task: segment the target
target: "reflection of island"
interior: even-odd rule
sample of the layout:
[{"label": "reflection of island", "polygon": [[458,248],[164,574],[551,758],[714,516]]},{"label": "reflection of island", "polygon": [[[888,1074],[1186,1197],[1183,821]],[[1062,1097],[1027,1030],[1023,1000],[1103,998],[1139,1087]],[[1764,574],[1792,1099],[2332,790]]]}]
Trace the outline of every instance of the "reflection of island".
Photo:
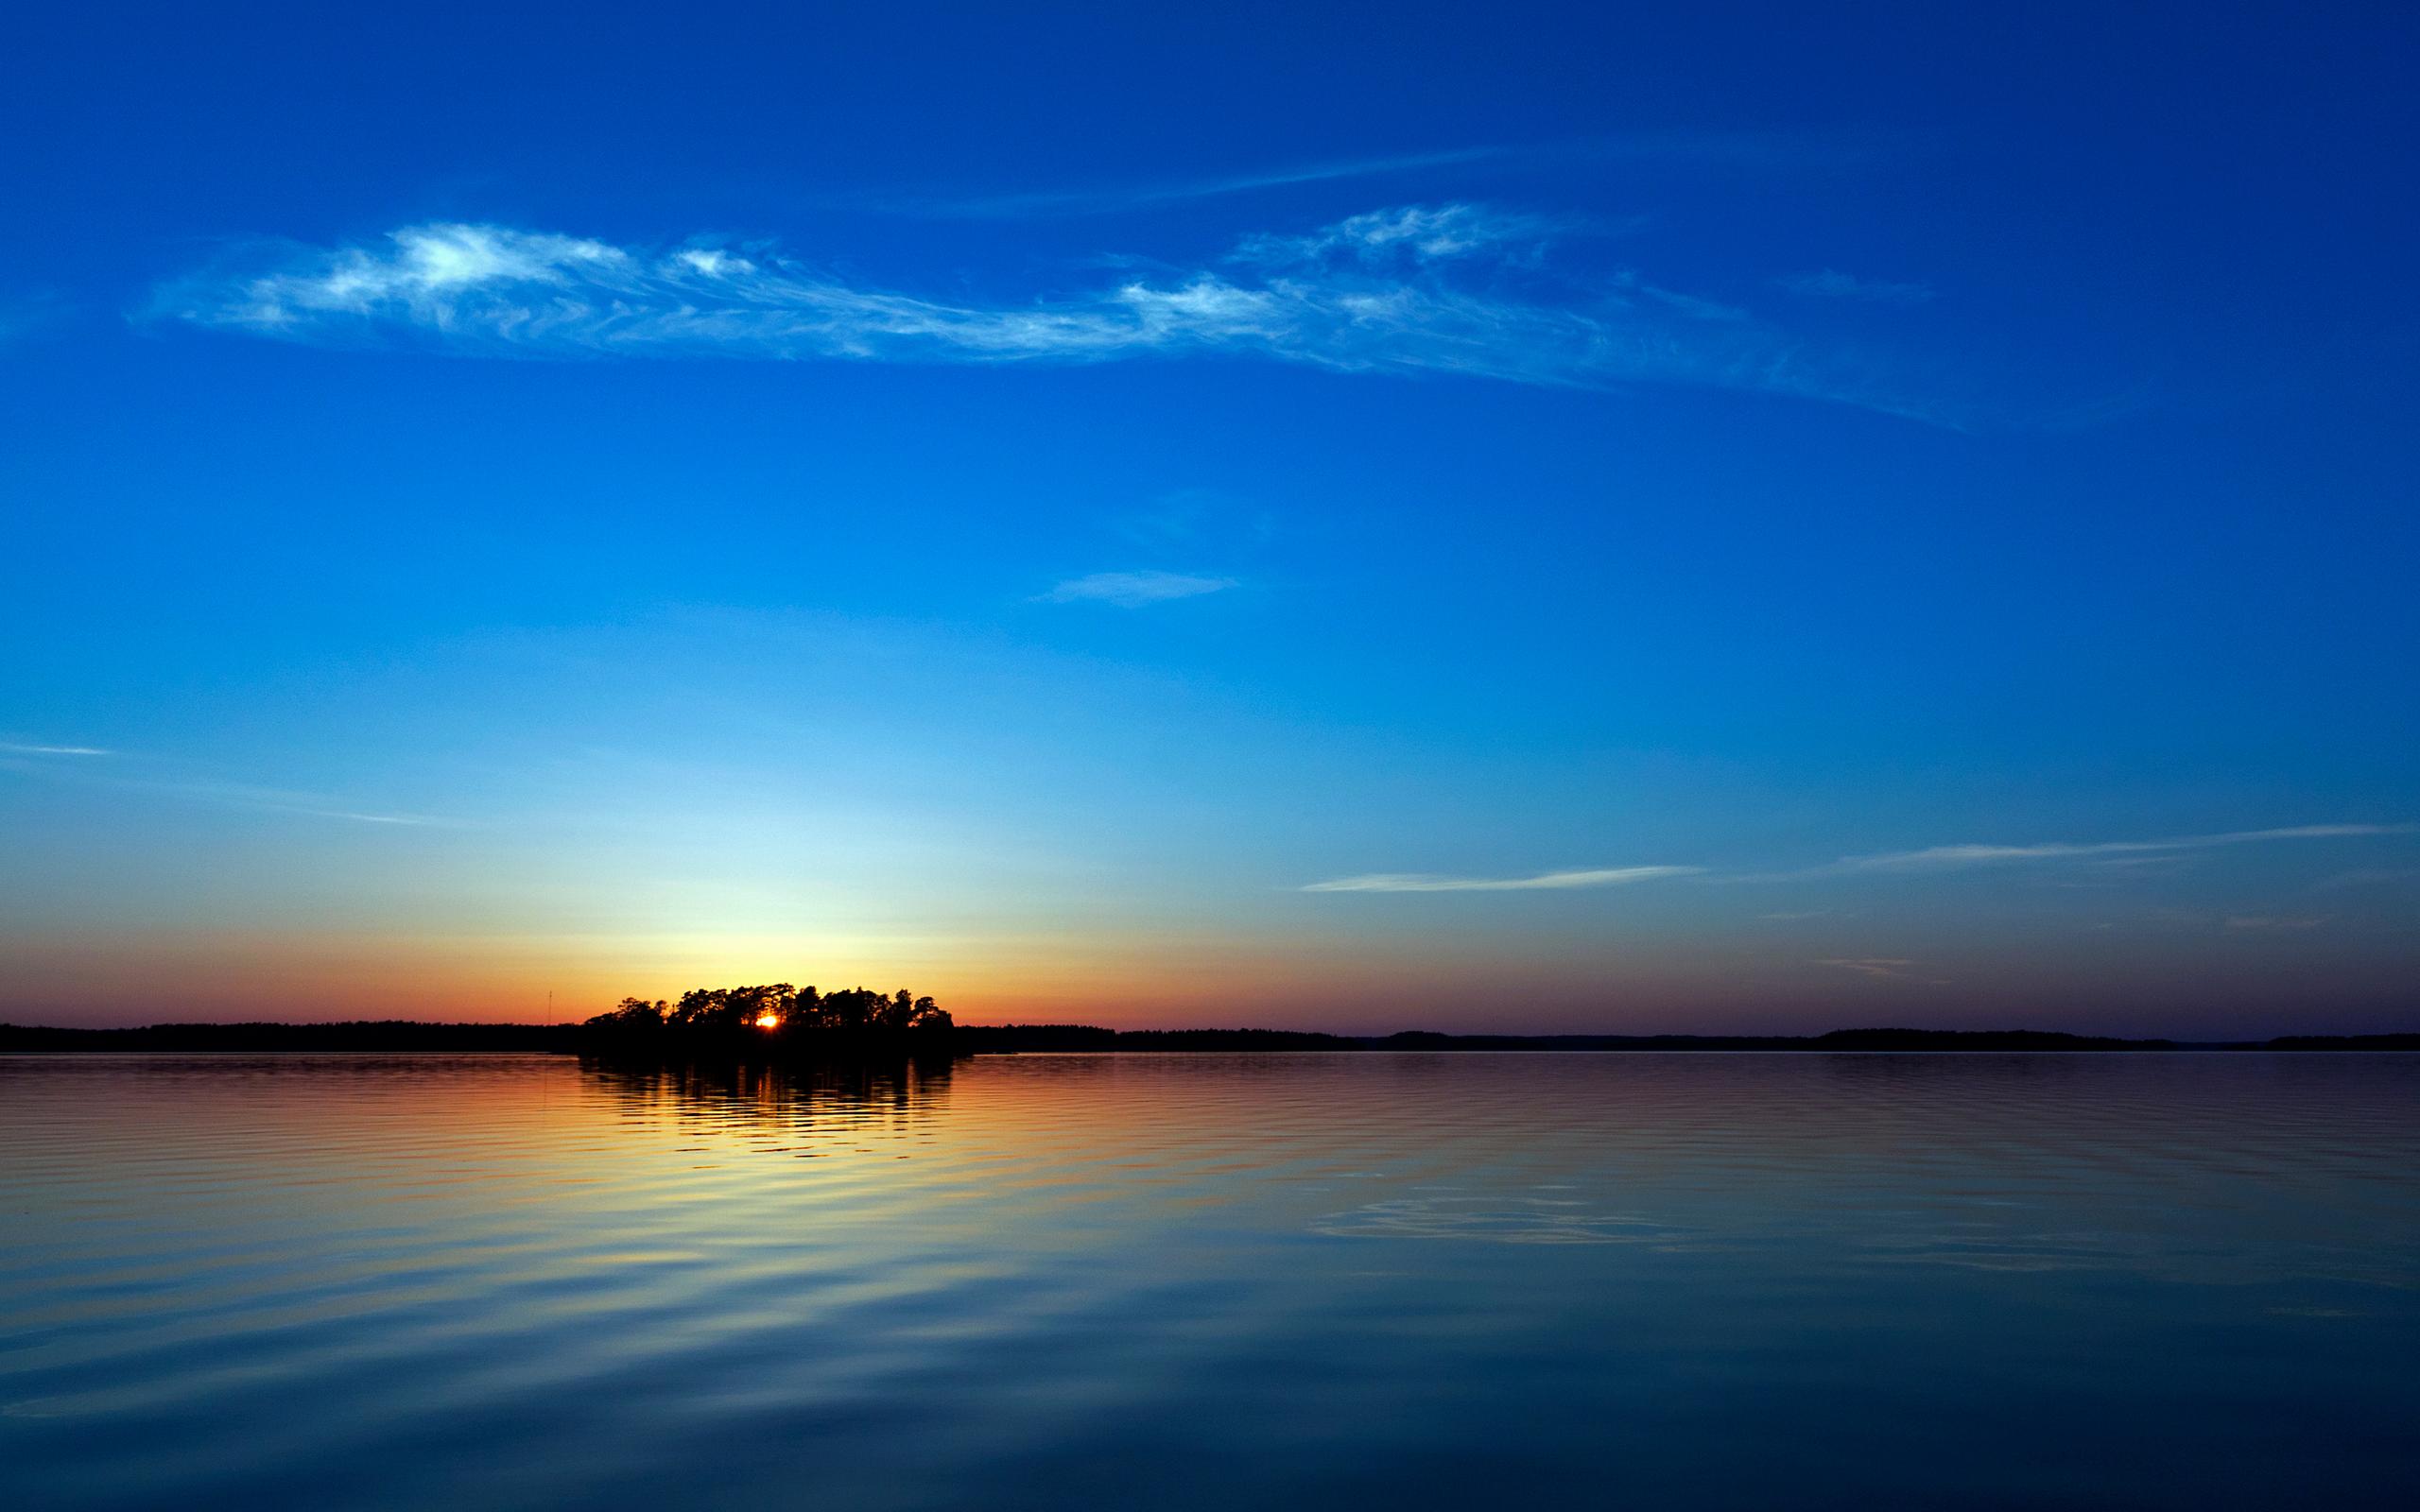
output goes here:
[{"label": "reflection of island", "polygon": [[582,1057],[581,1075],[631,1111],[658,1110],[735,1127],[803,1130],[835,1121],[844,1129],[867,1119],[885,1120],[925,1108],[949,1089],[953,1062],[947,1057],[923,1059],[871,1057],[777,1060]]},{"label": "reflection of island", "polygon": [[675,1003],[627,998],[614,1009],[588,1020],[580,1028],[581,1053],[621,1059],[715,1061],[946,1058],[954,1052],[952,1017],[929,997],[917,997],[903,988],[890,996],[860,988],[823,994],[816,988],[778,983],[745,987],[692,989]]}]

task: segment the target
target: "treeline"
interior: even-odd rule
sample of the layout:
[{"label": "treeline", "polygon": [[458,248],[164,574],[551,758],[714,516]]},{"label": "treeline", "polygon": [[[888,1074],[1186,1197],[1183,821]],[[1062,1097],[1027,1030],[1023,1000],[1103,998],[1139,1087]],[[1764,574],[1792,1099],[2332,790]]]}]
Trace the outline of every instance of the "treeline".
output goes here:
[{"label": "treeline", "polygon": [[889,994],[859,988],[825,993],[813,987],[775,984],[692,989],[676,1002],[628,997],[613,1009],[587,1020],[582,1026],[583,1049],[620,1056],[671,1054],[717,1058],[793,1056],[834,1053],[946,1054],[951,1048],[952,1019],[930,996],[918,996],[904,988]]},{"label": "treeline", "polygon": [[2186,1041],[2127,1039],[2031,1030],[1931,1030],[1893,1027],[1839,1030],[1818,1035],[1455,1035],[1426,1031],[1405,1031],[1379,1037],[1256,1029],[1117,1030],[1080,1024],[1011,1024],[958,1030],[958,1048],[963,1054],[1098,1052],[1558,1052],[2067,1053],[2169,1051],[2420,1051],[2420,1035],[2399,1034],[2342,1037],[2294,1037],[2251,1041]]},{"label": "treeline", "polygon": [[110,1029],[0,1025],[0,1052],[67,1051],[218,1053],[247,1052],[307,1053],[568,1052],[576,1047],[579,1030],[573,1024],[456,1023],[406,1021],[352,1021],[304,1023],[253,1022],[226,1023],[188,1022]]},{"label": "treeline", "polygon": [[957,1028],[930,999],[856,989],[827,995],[773,985],[687,993],[679,1005],[631,999],[582,1024],[445,1023],[401,1021],[318,1022],[166,1023],[132,1028],[102,1029],[0,1024],[0,1052],[575,1052],[683,1060],[764,1059],[765,1048],[864,1047],[879,1061],[904,1048],[918,1059],[945,1045],[950,1055],[1084,1051],[1202,1052],[1520,1051],[2073,1052],[2162,1051],[2420,1053],[2420,1033],[2281,1037],[2265,1040],[2197,1041],[2115,1039],[2035,1031],[1936,1031],[1898,1028],[1841,1030],[1816,1036],[1450,1035],[1420,1030],[1368,1037],[1259,1029],[1118,1030],[1080,1024],[1022,1024]]}]

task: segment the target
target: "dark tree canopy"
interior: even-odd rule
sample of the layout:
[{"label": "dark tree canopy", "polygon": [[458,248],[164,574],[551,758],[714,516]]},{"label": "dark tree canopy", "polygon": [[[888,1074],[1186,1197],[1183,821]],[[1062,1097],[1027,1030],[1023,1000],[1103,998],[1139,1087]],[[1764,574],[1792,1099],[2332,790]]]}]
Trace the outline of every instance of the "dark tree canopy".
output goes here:
[{"label": "dark tree canopy", "polygon": [[882,1052],[925,1054],[947,1049],[953,1020],[930,996],[916,996],[904,988],[888,995],[859,987],[824,994],[812,985],[801,988],[785,983],[692,989],[674,1002],[624,998],[615,1008],[588,1020],[582,1027],[591,1045],[623,1053],[736,1056]]}]

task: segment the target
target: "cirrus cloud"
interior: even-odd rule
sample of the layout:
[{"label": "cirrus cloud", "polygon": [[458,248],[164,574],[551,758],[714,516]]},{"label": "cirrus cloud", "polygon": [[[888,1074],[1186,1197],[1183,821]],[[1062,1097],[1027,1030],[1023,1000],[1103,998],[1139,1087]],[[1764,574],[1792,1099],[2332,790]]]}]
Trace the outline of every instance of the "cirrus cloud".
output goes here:
[{"label": "cirrus cloud", "polygon": [[1612,868],[1566,869],[1512,878],[1475,878],[1419,873],[1384,873],[1351,876],[1304,885],[1302,892],[1355,892],[1422,893],[1556,890],[1622,885],[1702,872],[1703,868],[1685,866],[1634,866]]},{"label": "cirrus cloud", "polygon": [[2049,842],[2021,845],[1961,844],[1847,857],[1815,869],[1817,873],[1926,872],[2031,862],[2140,856],[2282,841],[2394,836],[2416,833],[2412,824],[2340,823],[2295,826],[2127,841]]},{"label": "cirrus cloud", "polygon": [[1627,269],[1560,278],[1543,268],[1555,222],[1466,202],[1378,209],[1300,235],[1244,235],[1228,255],[1087,287],[988,302],[927,298],[844,279],[765,247],[694,242],[654,248],[495,224],[426,222],[355,246],[258,246],[155,290],[149,318],[309,345],[416,348],[460,355],[703,357],[982,364],[1080,363],[1214,354],[1306,365],[1338,371],[1448,374],[1567,388],[1669,385],[1792,395],[1952,424],[1943,404],[1901,391],[1845,352],[1831,352],[1715,300],[1652,285]]},{"label": "cirrus cloud", "polygon": [[1129,609],[1211,593],[1238,586],[1235,579],[1157,571],[1097,573],[1063,581],[1035,598],[1037,602],[1059,604],[1091,602]]},{"label": "cirrus cloud", "polygon": [[[1345,877],[1302,885],[1305,892],[1441,892],[1544,890],[1611,885],[1686,875],[1722,884],[1767,884],[1862,876],[1926,875],[1969,868],[2067,861],[2103,862],[2265,843],[2397,837],[2420,834],[2420,825],[2409,823],[2326,823],[2216,833],[2132,841],[2048,842],[2022,845],[1962,844],[1851,856],[1815,867],[1785,871],[1720,871],[1701,866],[1636,866],[1614,868],[1564,869],[1514,878],[1469,878],[1423,873],[1377,873]],[[1768,913],[1762,918],[1784,920],[1816,918],[1830,910]]]}]

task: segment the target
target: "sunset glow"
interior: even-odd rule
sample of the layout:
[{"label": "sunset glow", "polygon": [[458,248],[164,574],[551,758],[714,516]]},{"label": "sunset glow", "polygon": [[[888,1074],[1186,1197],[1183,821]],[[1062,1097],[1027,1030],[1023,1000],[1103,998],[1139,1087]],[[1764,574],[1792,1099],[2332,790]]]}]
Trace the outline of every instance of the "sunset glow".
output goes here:
[{"label": "sunset glow", "polygon": [[2420,1507],[2420,520],[2419,5],[1424,2],[1418,5],[115,4],[14,6],[0,41],[0,1507],[162,1508],[1461,1512],[1477,1507],[2211,1509]]},{"label": "sunset glow", "polygon": [[[0,1020],[94,1024],[270,1017],[571,1018],[713,982],[918,982],[967,1022],[1257,1022],[1344,1030],[1804,1030],[1895,1022],[2187,1035],[2396,1027],[2420,972],[2420,704],[2409,693],[2420,518],[2408,503],[2408,284],[2382,236],[2403,223],[2393,46],[2304,37],[2290,55],[2212,33],[2188,67],[2152,23],[2106,18],[2108,118],[2048,112],[2032,46],[1959,37],[1946,9],[1876,56],[1803,15],[1690,32],[1668,67],[1617,19],[1489,20],[1430,55],[1421,26],[1282,74],[1343,97],[1292,111],[1204,80],[1293,44],[1270,32],[1225,64],[1037,22],[1080,84],[1143,93],[1055,118],[1007,71],[928,46],[717,57],[735,76],[675,106],[548,88],[486,120],[420,108],[506,87],[440,28],[390,40],[339,104],[280,105],[321,57],[303,31],[151,21],[172,40],[16,68],[8,198],[50,217],[0,253],[0,433],[15,567],[0,703]],[[1887,76],[1845,94],[1820,60]],[[175,150],[124,151],[150,119]]]}]

